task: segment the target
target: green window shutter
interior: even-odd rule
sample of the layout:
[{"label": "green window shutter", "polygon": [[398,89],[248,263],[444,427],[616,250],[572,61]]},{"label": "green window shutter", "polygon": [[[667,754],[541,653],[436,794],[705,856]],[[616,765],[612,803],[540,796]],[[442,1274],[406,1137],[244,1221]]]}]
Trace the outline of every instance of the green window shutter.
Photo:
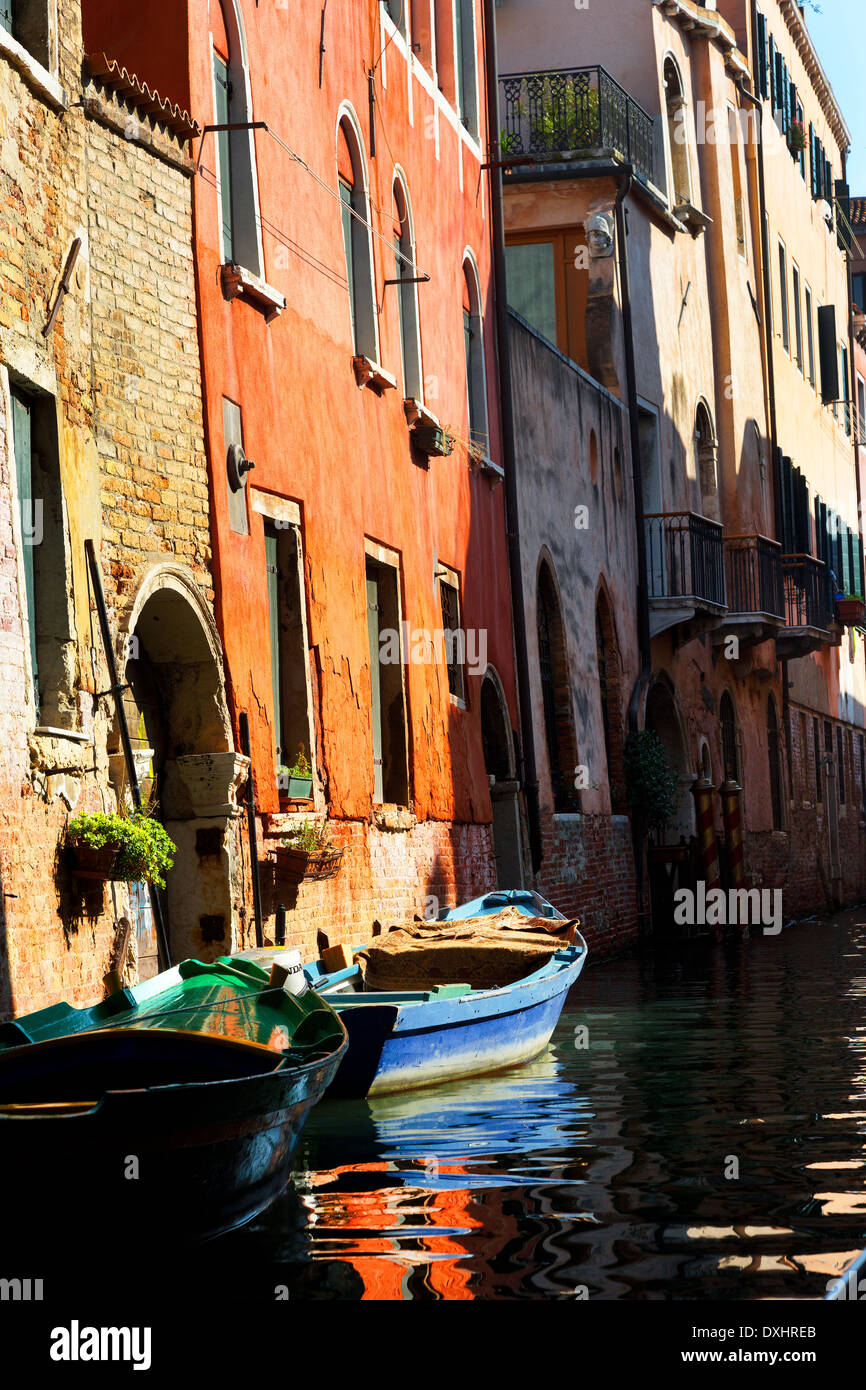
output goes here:
[{"label": "green window shutter", "polygon": [[809,146],[810,172],[810,185],[813,198],[815,197],[816,181],[816,144],[814,132],[814,125],[810,121],[808,130]]},{"label": "green window shutter", "polygon": [[767,49],[767,29],[766,18],[759,12],[757,16],[757,82],[760,95],[765,98],[769,95]]},{"label": "green window shutter", "polygon": [[353,191],[350,185],[341,179],[339,183],[343,234],[347,271],[348,290],[350,305],[353,344],[356,344],[356,310],[355,287],[354,243]]},{"label": "green window shutter", "polygon": [[274,735],[278,763],[284,761],[281,662],[278,533],[272,522],[265,522],[265,550],[270,640]]},{"label": "green window shutter", "polygon": [[770,34],[769,41],[769,92],[771,103],[771,107],[774,111],[777,104],[776,93],[777,71],[777,56],[774,38]]},{"label": "green window shutter", "polygon": [[371,706],[374,771],[374,801],[381,803],[384,798],[383,786],[381,678],[380,665],[379,616],[379,592],[377,578],[368,571],[366,581],[367,612],[371,683]]},{"label": "green window shutter", "polygon": [[28,631],[35,699],[38,711],[39,701],[36,630],[37,618],[35,592],[35,546],[27,540],[34,530],[34,500],[31,434],[31,405],[27,397],[13,390],[11,394],[12,404],[12,428],[22,541],[22,563],[27,611],[24,619]]},{"label": "green window shutter", "polygon": [[[234,261],[232,202],[231,158],[230,152],[231,144],[229,131],[219,131],[215,136],[218,159],[218,166],[223,252],[228,262]],[[213,58],[216,125],[227,125],[230,120],[230,101],[228,71],[226,63],[214,52]]]},{"label": "green window shutter", "polygon": [[0,26],[12,35],[13,32],[12,0],[0,0]]}]

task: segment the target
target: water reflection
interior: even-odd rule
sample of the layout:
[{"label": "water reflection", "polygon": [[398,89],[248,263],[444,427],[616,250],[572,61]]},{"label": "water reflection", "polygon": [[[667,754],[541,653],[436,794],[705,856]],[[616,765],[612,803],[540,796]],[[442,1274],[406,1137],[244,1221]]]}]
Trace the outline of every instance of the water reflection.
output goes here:
[{"label": "water reflection", "polygon": [[[547,1053],[529,1066],[498,1076],[401,1097],[321,1105],[309,1119],[298,1158],[293,1188],[254,1225],[221,1241],[226,1256],[300,1297],[389,1299],[424,1298],[679,1298],[702,1299],[822,1298],[828,1282],[866,1242],[866,925],[851,914],[837,923],[794,928],[783,935],[597,966],[583,975]],[[588,1027],[588,1048],[580,1048],[580,1025]]]}]

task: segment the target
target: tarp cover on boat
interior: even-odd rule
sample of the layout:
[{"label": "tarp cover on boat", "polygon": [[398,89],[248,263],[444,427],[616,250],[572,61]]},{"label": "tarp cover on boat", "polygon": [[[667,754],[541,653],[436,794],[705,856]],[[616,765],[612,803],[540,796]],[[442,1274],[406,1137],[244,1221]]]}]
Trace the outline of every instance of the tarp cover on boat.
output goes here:
[{"label": "tarp cover on boat", "polygon": [[566,920],[530,917],[511,906],[494,915],[439,922],[418,922],[395,928],[354,956],[363,973],[366,990],[423,990],[439,985],[459,982],[480,990],[511,984],[540,968],[555,951],[573,942],[579,919]]}]

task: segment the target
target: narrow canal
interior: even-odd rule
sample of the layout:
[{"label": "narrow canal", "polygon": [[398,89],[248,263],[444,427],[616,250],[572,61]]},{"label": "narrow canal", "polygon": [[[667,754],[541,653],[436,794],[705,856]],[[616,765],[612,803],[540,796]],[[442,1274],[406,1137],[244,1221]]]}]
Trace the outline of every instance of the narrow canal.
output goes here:
[{"label": "narrow canal", "polygon": [[866,1239],[866,911],[720,947],[694,946],[590,967],[573,992],[548,1052],[528,1067],[490,1078],[376,1102],[324,1103],[308,1120],[290,1190],[258,1222],[217,1242],[222,1257],[286,1289],[289,1298],[472,1299],[822,1299],[829,1279]]}]

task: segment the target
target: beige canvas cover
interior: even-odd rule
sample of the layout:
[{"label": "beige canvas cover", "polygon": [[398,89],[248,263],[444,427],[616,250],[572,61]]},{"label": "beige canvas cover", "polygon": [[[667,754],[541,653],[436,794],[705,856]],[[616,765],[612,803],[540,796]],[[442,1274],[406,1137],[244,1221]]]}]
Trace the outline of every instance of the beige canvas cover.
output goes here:
[{"label": "beige canvas cover", "polygon": [[572,943],[580,919],[566,920],[529,917],[511,906],[492,916],[440,922],[418,922],[396,927],[355,955],[368,990],[425,990],[437,985],[462,983],[477,989],[495,988],[512,983],[540,968],[558,948]]}]

